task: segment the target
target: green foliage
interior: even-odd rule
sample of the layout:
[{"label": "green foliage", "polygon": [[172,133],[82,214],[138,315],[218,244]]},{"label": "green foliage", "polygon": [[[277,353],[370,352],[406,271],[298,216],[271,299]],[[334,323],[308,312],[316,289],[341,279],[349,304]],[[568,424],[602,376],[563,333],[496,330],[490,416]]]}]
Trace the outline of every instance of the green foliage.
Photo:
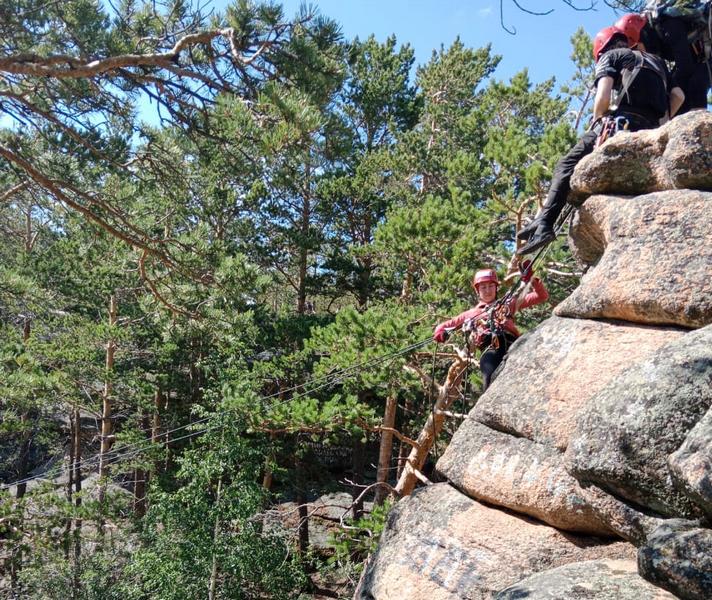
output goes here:
[{"label": "green foliage", "polygon": [[372,511],[360,519],[348,521],[345,529],[339,531],[333,536],[334,554],[329,559],[329,563],[349,572],[351,576],[359,574],[363,566],[362,562],[365,557],[374,553],[386,524],[388,515],[393,503],[389,499],[382,504],[374,506]]},{"label": "green foliage", "polygon": [[[114,7],[91,0],[22,0],[0,6],[0,29],[8,54],[66,55],[64,62],[170,50],[180,33],[231,26],[242,63],[233,62],[226,38],[195,46],[161,68],[127,67],[84,78],[23,76],[0,78],[4,110],[24,123],[0,129],[0,194],[0,384],[0,474],[5,482],[40,473],[46,481],[0,492],[0,516],[15,593],[32,598],[203,598],[213,585],[216,598],[292,598],[309,589],[306,554],[297,554],[294,535],[265,517],[272,503],[341,488],[344,465],[327,465],[319,449],[364,449],[370,462],[388,397],[400,405],[395,429],[414,437],[428,415],[430,400],[423,374],[441,376],[448,360],[433,360],[432,347],[402,350],[429,340],[435,323],[472,305],[471,274],[488,265],[504,275],[513,249],[515,218],[534,212],[545,194],[555,161],[575,140],[575,123],[591,68],[590,41],[581,29],[572,37],[574,79],[557,95],[553,79],[534,85],[525,69],[504,82],[495,79],[499,56],[455,42],[434,52],[426,64],[415,65],[413,48],[394,39],[344,40],[337,24],[305,7],[290,19],[279,4],[237,1],[209,19],[190,2],[124,0]],[[326,569],[342,568],[351,576],[378,541],[388,505],[355,522],[334,540],[335,556]],[[578,277],[560,243],[540,268],[555,301],[570,291]],[[112,431],[107,480],[96,481],[103,405],[110,405]],[[66,482],[76,415],[80,421],[81,492]],[[138,101],[149,97],[162,117],[149,126],[137,116]],[[546,318],[550,307],[539,307],[518,317],[524,329]],[[117,321],[108,324],[109,298],[116,299]],[[46,180],[27,170],[23,156]]]},{"label": "green foliage", "polygon": [[278,530],[266,530],[260,514],[264,501],[264,492],[255,481],[253,474],[260,469],[265,457],[258,441],[245,437],[245,430],[229,418],[216,415],[195,447],[181,457],[176,475],[180,487],[173,493],[154,488],[151,495],[152,506],[142,524],[141,549],[133,554],[124,571],[124,579],[119,586],[124,598],[159,598],[167,600],[185,600],[205,596],[212,577],[216,579],[219,598],[254,599],[266,597],[293,598],[304,583],[304,576],[299,562]]},{"label": "green foliage", "polygon": [[571,39],[573,51],[571,57],[575,67],[575,71],[570,81],[562,87],[562,92],[569,97],[569,104],[576,109],[572,112],[574,128],[578,129],[586,123],[592,111],[593,100],[592,83],[595,64],[592,50],[593,46],[592,41],[583,28],[579,28],[574,34]]}]

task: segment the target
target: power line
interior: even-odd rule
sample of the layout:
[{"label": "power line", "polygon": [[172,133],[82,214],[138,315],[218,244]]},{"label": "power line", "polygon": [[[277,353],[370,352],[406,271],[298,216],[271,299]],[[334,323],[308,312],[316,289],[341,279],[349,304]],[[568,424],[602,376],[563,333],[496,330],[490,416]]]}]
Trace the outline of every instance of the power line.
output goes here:
[{"label": "power line", "polygon": [[[353,365],[328,373],[321,377],[291,387],[260,398],[261,401],[269,400],[277,396],[318,383],[319,385],[314,386],[295,396],[272,404],[270,408],[298,400],[320,389],[334,385],[351,376],[353,371],[357,371],[381,362],[394,359],[402,355],[407,354],[430,343],[433,339],[429,337],[427,339]],[[161,437],[167,438],[158,442],[150,442],[141,446],[137,443],[125,445],[111,450],[103,455],[106,464],[113,464],[151,449],[157,446],[188,439],[223,426],[217,425],[176,438],[170,439],[170,434],[207,422],[211,419],[212,415],[161,433]],[[73,469],[73,464],[50,469],[40,474],[5,484],[0,485],[0,490],[6,490],[21,484],[40,479],[45,479],[58,476]],[[96,454],[80,463],[83,468],[98,466],[102,458],[102,454]],[[134,452],[125,452],[133,448]]]}]

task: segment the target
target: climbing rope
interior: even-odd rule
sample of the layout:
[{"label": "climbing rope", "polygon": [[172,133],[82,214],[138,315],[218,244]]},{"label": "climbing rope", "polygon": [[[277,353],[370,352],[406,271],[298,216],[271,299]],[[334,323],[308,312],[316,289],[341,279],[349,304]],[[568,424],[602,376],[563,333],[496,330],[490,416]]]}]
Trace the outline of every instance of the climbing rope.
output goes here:
[{"label": "climbing rope", "polygon": [[[301,399],[321,389],[338,384],[366,368],[410,353],[431,343],[432,337],[423,340],[344,368],[329,372],[325,375],[260,398],[264,402],[287,392],[304,389],[304,391],[290,398],[269,405],[272,408]],[[216,429],[224,427],[224,425],[213,425],[176,438],[170,439],[170,435],[205,423],[214,417],[209,416],[161,433],[167,439],[156,442],[126,444],[104,453],[103,457],[107,465],[114,464],[163,445],[189,439]],[[0,491],[4,491],[21,484],[41,479],[49,479],[58,477],[72,469],[73,465],[53,467],[37,475],[26,477],[22,479],[0,485]],[[85,469],[97,467],[102,457],[100,453],[83,460],[81,466]]]}]

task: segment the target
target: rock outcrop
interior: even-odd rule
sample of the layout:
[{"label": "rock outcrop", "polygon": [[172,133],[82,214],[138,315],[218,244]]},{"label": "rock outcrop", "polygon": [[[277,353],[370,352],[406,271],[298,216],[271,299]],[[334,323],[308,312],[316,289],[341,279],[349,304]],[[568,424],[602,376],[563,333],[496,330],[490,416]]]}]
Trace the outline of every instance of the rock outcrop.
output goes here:
[{"label": "rock outcrop", "polygon": [[669,456],[668,465],[674,485],[703,509],[709,519],[712,519],[712,409],[710,409],[691,431],[680,448]]},{"label": "rock outcrop", "polygon": [[653,532],[639,550],[638,557],[639,570],[646,579],[683,597],[704,600],[712,599],[712,530],[683,520],[675,519],[662,525]]},{"label": "rock outcrop", "polygon": [[555,314],[566,317],[618,319],[632,322],[652,324],[670,324],[693,328],[712,322],[712,280],[707,249],[712,247],[712,230],[709,226],[709,215],[712,211],[712,192],[674,190],[635,197],[597,196],[589,198],[578,211],[571,229],[573,253],[585,264],[592,265],[573,294],[556,307]]},{"label": "rock outcrop", "polygon": [[666,328],[657,328],[626,323],[552,317],[516,342],[508,356],[506,369],[479,400],[471,416],[476,421],[496,430],[505,432],[553,447],[563,451],[567,448],[580,409],[608,384],[618,378],[633,361],[642,360],[670,340],[683,335],[683,331]]},{"label": "rock outcrop", "polygon": [[612,531],[588,503],[578,481],[566,472],[561,452],[556,448],[497,431],[473,420],[468,420],[458,431],[437,466],[440,473],[459,489],[471,497],[493,504],[503,506],[524,514],[532,516],[563,530],[601,535],[611,535]]},{"label": "rock outcrop", "polygon": [[712,406],[712,325],[688,334],[660,348],[648,358],[639,362],[597,394],[595,402],[582,412],[567,453],[567,468],[580,482],[593,483],[639,505],[669,516],[696,516],[702,513],[689,495],[673,486],[667,457],[680,447],[690,432]]},{"label": "rock outcrop", "polygon": [[634,559],[634,551],[629,544],[567,534],[528,518],[486,506],[465,496],[447,484],[437,484],[416,491],[398,504],[391,512],[379,548],[367,570],[357,600],[450,600],[460,598],[475,600],[490,598],[498,591],[505,589],[531,574],[574,562],[602,559]]},{"label": "rock outcrop", "polygon": [[494,600],[612,600],[671,600],[676,597],[644,580],[637,574],[637,565],[635,561],[616,560],[601,560],[574,563],[536,574],[497,594]]},{"label": "rock outcrop", "polygon": [[570,231],[570,248],[588,270],[579,287],[555,309],[555,315],[515,342],[503,370],[458,429],[435,469],[449,482],[420,489],[394,507],[378,549],[365,574],[357,598],[374,600],[462,598],[541,599],[712,598],[712,183],[712,115],[701,111],[685,115],[656,130],[616,136],[580,163],[572,181],[572,194],[581,205]]},{"label": "rock outcrop", "polygon": [[623,132],[611,138],[597,151],[586,157],[578,164],[570,184],[574,195],[580,199],[596,194],[622,194],[635,195],[658,191],[677,189],[712,190],[712,114],[705,111],[694,111],[674,119],[659,129],[631,133]]}]

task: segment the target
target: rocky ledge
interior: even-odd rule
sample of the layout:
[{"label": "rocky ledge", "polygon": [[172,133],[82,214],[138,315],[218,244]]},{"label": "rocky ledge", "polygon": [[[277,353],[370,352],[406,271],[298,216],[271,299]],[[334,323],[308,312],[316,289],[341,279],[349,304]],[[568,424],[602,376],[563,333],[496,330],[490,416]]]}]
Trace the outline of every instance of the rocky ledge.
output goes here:
[{"label": "rocky ledge", "polygon": [[496,380],[469,414],[436,467],[447,482],[419,489],[393,508],[377,552],[370,561],[356,595],[359,600],[520,599],[712,599],[712,272],[712,114],[696,110],[656,130],[617,135],[580,163],[572,181],[572,197],[580,206],[569,234],[572,251],[588,270],[579,287],[555,309],[555,315],[516,342]]}]

